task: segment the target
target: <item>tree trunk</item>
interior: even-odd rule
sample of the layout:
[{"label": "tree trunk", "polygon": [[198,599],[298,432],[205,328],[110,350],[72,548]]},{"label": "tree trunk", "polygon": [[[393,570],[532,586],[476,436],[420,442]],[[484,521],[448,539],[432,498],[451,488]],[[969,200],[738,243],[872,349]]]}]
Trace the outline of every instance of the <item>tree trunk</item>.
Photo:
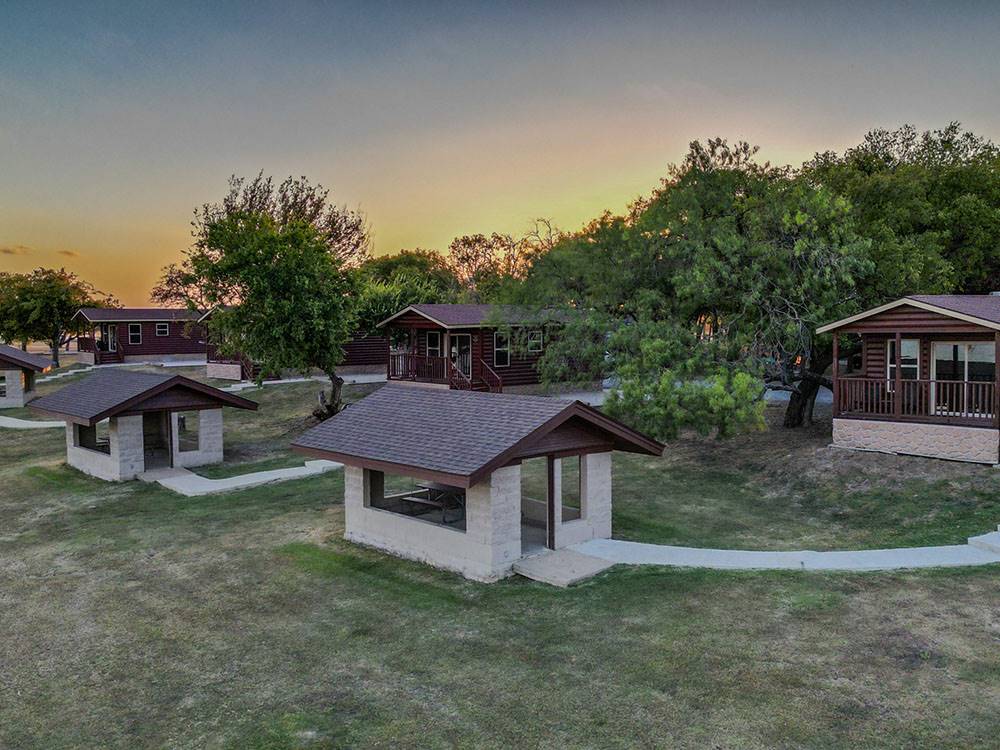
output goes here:
[{"label": "tree trunk", "polygon": [[50,342],[52,366],[54,369],[60,367],[60,359],[59,355],[60,347],[60,341],[57,339],[51,342]]},{"label": "tree trunk", "polygon": [[793,391],[786,409],[783,425],[787,428],[802,427],[805,421],[808,412],[811,416],[810,404],[814,403],[816,394],[819,388],[819,381],[810,378],[799,381],[798,392]]},{"label": "tree trunk", "polygon": [[329,397],[325,392],[321,392],[319,399],[319,407],[312,413],[321,421],[333,416],[343,409],[342,396],[342,389],[345,381],[337,375],[335,371],[326,373],[330,379],[331,387]]}]

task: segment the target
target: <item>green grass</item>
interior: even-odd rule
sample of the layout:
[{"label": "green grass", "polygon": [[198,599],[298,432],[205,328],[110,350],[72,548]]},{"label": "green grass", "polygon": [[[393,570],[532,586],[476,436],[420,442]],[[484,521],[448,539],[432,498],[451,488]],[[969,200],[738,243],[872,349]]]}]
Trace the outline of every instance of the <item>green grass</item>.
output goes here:
[{"label": "green grass", "polygon": [[[60,431],[2,432],[0,443],[0,748],[331,748],[352,747],[495,748],[526,747],[955,748],[995,746],[1000,697],[1000,651],[996,644],[996,568],[959,569],[893,574],[733,573],[657,568],[615,569],[566,591],[519,579],[486,585],[344,542],[341,472],[224,495],[185,499],[152,484],[99,482],[64,466]],[[723,443],[686,438],[671,445],[664,460],[621,455],[615,461],[616,534],[649,540],[775,546],[952,536],[991,518],[992,473],[949,464],[830,452],[819,428],[795,436],[772,432]],[[308,426],[316,388],[309,384],[247,392],[262,405],[258,414],[225,413],[232,468],[271,467],[296,457],[287,452],[287,439]],[[351,388],[352,399],[372,388]]]}]

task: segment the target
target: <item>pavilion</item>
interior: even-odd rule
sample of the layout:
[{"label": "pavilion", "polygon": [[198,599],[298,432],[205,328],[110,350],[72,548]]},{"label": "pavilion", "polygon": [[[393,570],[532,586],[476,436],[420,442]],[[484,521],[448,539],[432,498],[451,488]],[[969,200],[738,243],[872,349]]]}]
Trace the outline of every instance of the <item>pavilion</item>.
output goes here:
[{"label": "pavilion", "polygon": [[[533,396],[418,388],[390,384],[297,438],[292,448],[305,455],[338,461],[345,465],[345,538],[487,582],[510,574],[514,563],[522,557],[611,535],[613,450],[660,456],[664,446],[583,403]],[[532,479],[539,496],[532,498]]]},{"label": "pavilion", "polygon": [[0,409],[22,407],[35,396],[35,375],[44,372],[50,367],[50,361],[48,357],[32,354],[8,345],[0,344]]},{"label": "pavilion", "polygon": [[185,377],[120,370],[102,370],[30,403],[32,410],[66,421],[67,463],[83,472],[104,480],[117,481],[132,479],[147,470],[170,467],[193,467],[223,462],[223,406],[256,411],[258,404]]}]

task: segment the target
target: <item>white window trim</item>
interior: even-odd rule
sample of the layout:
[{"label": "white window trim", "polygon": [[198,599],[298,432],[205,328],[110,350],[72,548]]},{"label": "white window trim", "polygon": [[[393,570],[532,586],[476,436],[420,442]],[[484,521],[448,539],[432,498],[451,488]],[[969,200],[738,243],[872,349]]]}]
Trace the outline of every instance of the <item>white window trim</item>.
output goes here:
[{"label": "white window trim", "polygon": [[[890,392],[894,388],[895,376],[893,369],[896,365],[892,362],[891,349],[895,344],[895,339],[889,339],[886,343],[885,353],[886,359],[886,378]],[[900,340],[901,346],[903,342],[910,341],[915,341],[917,344],[917,361],[915,366],[916,370],[916,377],[912,380],[920,380],[920,375],[921,339],[904,338]],[[913,368],[915,365],[900,365],[904,371],[909,368]]]},{"label": "white window trim", "polygon": [[[935,347],[938,345],[967,347],[976,346],[988,346],[994,344],[994,342],[986,341],[939,341],[935,340],[930,342],[931,364],[931,380],[937,381]],[[970,381],[968,377],[969,357],[967,351],[964,360],[963,377],[963,381],[949,381],[952,382],[990,382],[988,381]],[[996,360],[993,367],[997,366]]]},{"label": "white window trim", "polygon": [[[160,322],[155,324],[155,335],[158,337],[168,337],[170,334],[170,322]],[[161,333],[161,325],[164,332]]]},{"label": "white window trim", "polygon": [[[497,331],[494,334],[494,348],[493,352],[494,366],[496,368],[505,368],[510,366],[511,359],[510,346],[510,336]],[[507,360],[506,364],[502,365],[497,362],[497,353],[500,351],[506,352]],[[506,344],[502,347],[498,346],[498,336],[502,335],[504,335],[506,339]]]},{"label": "white window trim", "polygon": [[[128,338],[130,346],[142,345],[142,327],[141,323],[128,323]],[[138,334],[133,334],[133,327],[138,327]],[[138,341],[133,341],[133,335],[137,335],[138,337]]]},{"label": "white window trim", "polygon": [[[530,331],[528,334],[527,351],[533,353],[539,353],[543,351],[544,347],[544,334],[540,329],[535,331]],[[537,342],[532,338],[537,335]]]},{"label": "white window trim", "polygon": [[[427,338],[426,351],[428,356],[441,357],[441,349],[442,339],[440,331],[433,331],[429,330],[426,334]],[[437,344],[435,347],[431,347],[430,342],[430,338],[433,333],[437,338]],[[430,353],[434,350],[434,354]]]}]

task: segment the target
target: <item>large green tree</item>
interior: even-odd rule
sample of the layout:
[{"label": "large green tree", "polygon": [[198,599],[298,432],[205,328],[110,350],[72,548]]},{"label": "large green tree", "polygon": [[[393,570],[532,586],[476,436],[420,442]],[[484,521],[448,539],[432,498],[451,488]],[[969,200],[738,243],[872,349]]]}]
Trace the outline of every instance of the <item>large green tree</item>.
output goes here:
[{"label": "large green tree", "polygon": [[50,346],[53,367],[60,365],[60,351],[80,329],[73,319],[82,307],[98,307],[118,304],[114,298],[97,290],[94,286],[64,269],[51,269],[39,268],[28,274],[6,274],[0,277],[0,307],[4,310],[0,317],[0,337],[26,345],[30,341],[44,341]]},{"label": "large green tree", "polygon": [[362,281],[389,284],[399,279],[416,279],[433,288],[436,301],[457,296],[459,289],[459,283],[447,258],[436,251],[418,249],[414,250],[403,250],[398,253],[373,257],[364,262],[361,268]]}]

